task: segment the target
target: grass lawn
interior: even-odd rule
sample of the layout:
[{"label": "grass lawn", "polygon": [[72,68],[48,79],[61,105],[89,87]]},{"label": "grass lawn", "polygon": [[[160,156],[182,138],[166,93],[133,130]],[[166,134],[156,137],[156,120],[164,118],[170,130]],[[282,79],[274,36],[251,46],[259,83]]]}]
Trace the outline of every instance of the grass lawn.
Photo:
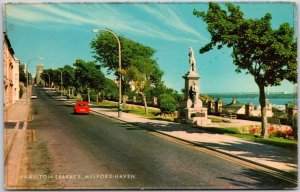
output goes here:
[{"label": "grass lawn", "polygon": [[143,107],[141,108],[136,108],[132,109],[124,108],[122,111],[126,113],[130,113],[138,115],[151,119],[160,120],[168,121],[172,121],[175,119],[172,117],[167,117],[156,115],[159,111],[158,110],[148,109],[148,114],[145,114],[145,111]]},{"label": "grass lawn", "polygon": [[274,138],[264,139],[254,135],[248,134],[243,134],[239,132],[237,128],[225,128],[207,127],[202,127],[198,129],[204,130],[209,132],[223,134],[232,136],[245,139],[251,141],[259,143],[272,145],[280,147],[282,147],[290,149],[297,150],[297,141],[293,140],[286,139],[282,138],[272,137]]},{"label": "grass lawn", "polygon": [[211,120],[211,122],[216,123],[228,123],[231,121],[222,119],[219,118],[209,117],[207,118]]},{"label": "grass lawn", "polygon": [[[156,115],[159,111],[160,110],[156,110],[149,108],[148,109],[148,114],[145,114],[145,111],[143,106],[140,107],[142,108],[128,108],[124,107],[123,106],[122,111],[126,113],[130,113],[138,115],[151,119],[167,121],[174,121],[174,118],[172,117],[167,117]],[[94,104],[101,107],[105,108],[109,108],[117,111],[118,110],[118,106],[116,102],[107,101],[103,101],[103,102],[96,103],[92,103]]]},{"label": "grass lawn", "polygon": [[207,118],[211,120],[211,122],[218,123],[224,122],[221,120],[223,119],[215,118]]},{"label": "grass lawn", "polygon": [[97,106],[99,106],[103,108],[107,108],[116,109],[117,111],[118,107],[118,104],[114,102],[106,101],[102,101],[104,102],[97,102],[99,103],[95,102],[90,102],[93,104]]}]

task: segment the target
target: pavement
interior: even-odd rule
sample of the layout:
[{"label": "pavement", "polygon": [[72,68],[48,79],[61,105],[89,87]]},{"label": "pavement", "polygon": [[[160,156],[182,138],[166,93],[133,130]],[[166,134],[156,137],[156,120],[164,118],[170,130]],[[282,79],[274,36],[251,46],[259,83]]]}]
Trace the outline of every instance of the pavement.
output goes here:
[{"label": "pavement", "polygon": [[23,149],[25,145],[25,137],[27,125],[27,122],[29,115],[30,104],[26,104],[26,94],[23,94],[22,98],[21,98],[15,103],[7,109],[4,110],[4,149],[5,173],[4,184],[6,189],[12,189],[17,186],[22,154]]},{"label": "pavement", "polygon": [[[209,133],[201,130],[193,125],[181,124],[173,122],[151,119],[133,114],[123,112],[120,118],[117,117],[117,111],[105,108],[99,108],[91,107],[91,111],[113,118],[121,120],[142,127],[153,130],[162,134],[166,135],[207,148],[229,155],[248,162],[256,164],[278,171],[289,173],[297,173],[298,166],[297,165],[297,154],[291,150],[285,148],[264,144],[256,143],[243,139],[221,134]],[[241,120],[234,120],[234,125],[245,125],[258,124],[256,122]],[[222,122],[221,124],[214,123],[214,127],[222,126]]]}]

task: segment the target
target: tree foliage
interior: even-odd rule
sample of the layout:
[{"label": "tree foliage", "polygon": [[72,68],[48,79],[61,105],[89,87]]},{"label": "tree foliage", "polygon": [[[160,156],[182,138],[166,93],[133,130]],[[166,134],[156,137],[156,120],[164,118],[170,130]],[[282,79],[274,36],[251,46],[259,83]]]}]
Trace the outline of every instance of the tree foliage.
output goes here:
[{"label": "tree foliage", "polygon": [[19,81],[24,83],[25,85],[27,81],[26,74],[24,71],[24,69],[25,65],[19,65]]},{"label": "tree foliage", "polygon": [[134,41],[121,36],[117,36],[120,40],[122,53],[121,59],[122,65],[122,71],[117,70],[119,66],[118,49],[118,44],[116,38],[112,36],[109,32],[104,32],[97,35],[96,39],[91,42],[91,46],[94,50],[96,60],[98,60],[101,64],[101,66],[108,68],[109,72],[116,71],[115,73],[117,76],[120,72],[123,77],[123,83],[122,85],[123,89],[123,93],[128,90],[133,88],[137,93],[141,95],[144,102],[145,107],[145,111],[147,114],[146,90],[152,87],[157,85],[161,82],[161,78],[163,74],[153,57],[155,52],[155,50],[150,47],[146,46]]},{"label": "tree foliage", "polygon": [[161,94],[159,97],[159,107],[162,113],[165,114],[171,114],[175,112],[177,107],[177,103],[175,99],[169,94]]},{"label": "tree foliage", "polygon": [[50,77],[50,82],[52,85],[52,82],[55,86],[59,86],[60,84],[60,74],[57,73],[57,71],[56,73],[54,69],[45,69],[44,68],[43,73],[41,77],[45,82],[49,83],[49,75]]},{"label": "tree foliage", "polygon": [[66,65],[62,68],[63,78],[63,87],[67,89],[67,88],[74,87],[75,83],[74,85],[75,79],[75,70],[72,66],[68,65]]},{"label": "tree foliage", "polygon": [[81,87],[83,90],[88,91],[88,89],[93,89],[97,91],[100,91],[103,87],[105,83],[105,78],[104,74],[100,71],[100,67],[93,62],[86,62],[80,59],[77,59],[73,65],[75,68],[74,76],[75,80],[75,85],[76,83],[77,87]]},{"label": "tree foliage", "polygon": [[103,89],[101,90],[101,94],[103,97],[103,98],[111,100],[116,100],[118,97],[118,87],[116,83],[112,80],[107,78],[105,78],[105,83]]},{"label": "tree foliage", "polygon": [[280,85],[281,81],[285,79],[295,83],[297,80],[297,44],[294,35],[294,29],[287,23],[281,24],[278,29],[272,29],[271,22],[272,16],[268,13],[260,19],[247,19],[243,17],[243,13],[238,6],[235,6],[229,3],[226,4],[228,11],[222,10],[218,4],[214,3],[209,3],[209,10],[206,12],[202,12],[194,10],[194,15],[203,19],[208,25],[207,29],[211,35],[211,41],[200,49],[200,53],[204,53],[213,49],[215,46],[220,49],[225,46],[232,48],[233,52],[232,53],[233,63],[237,66],[236,71],[239,73],[243,71],[253,76],[255,81],[259,88],[260,94],[260,103],[262,110],[262,133],[265,138],[268,138],[266,126],[267,122],[266,115],[266,108],[264,87],[269,86],[275,86]]}]

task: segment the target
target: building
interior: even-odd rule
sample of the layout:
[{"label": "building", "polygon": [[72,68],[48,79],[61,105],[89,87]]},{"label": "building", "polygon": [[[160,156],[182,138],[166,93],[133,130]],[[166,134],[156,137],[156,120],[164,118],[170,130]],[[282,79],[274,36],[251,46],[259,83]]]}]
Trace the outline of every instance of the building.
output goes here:
[{"label": "building", "polygon": [[43,66],[42,64],[38,64],[36,70],[36,82],[37,86],[39,84],[44,84],[44,82],[42,78],[41,77],[41,76],[43,72],[44,67]]},{"label": "building", "polygon": [[231,103],[224,106],[223,108],[223,112],[226,112],[232,114],[245,114],[245,104],[239,103],[238,103],[236,98],[235,97],[233,98]]},{"label": "building", "polygon": [[18,58],[14,57],[15,62],[15,66],[13,68],[13,103],[14,103],[19,99],[20,93],[20,89],[19,72],[20,60]]},{"label": "building", "polygon": [[14,51],[12,47],[6,32],[4,32],[3,35],[3,56],[4,72],[3,70],[4,76],[4,108],[7,108],[13,104],[14,104],[17,99],[18,101],[19,95],[19,60],[14,58]]}]

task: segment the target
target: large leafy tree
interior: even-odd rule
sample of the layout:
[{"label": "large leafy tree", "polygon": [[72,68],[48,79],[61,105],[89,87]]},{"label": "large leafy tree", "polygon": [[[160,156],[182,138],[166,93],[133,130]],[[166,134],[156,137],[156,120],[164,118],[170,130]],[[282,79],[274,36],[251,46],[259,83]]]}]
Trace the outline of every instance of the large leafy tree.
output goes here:
[{"label": "large leafy tree", "polygon": [[280,85],[281,81],[285,79],[294,83],[297,81],[297,45],[294,33],[294,29],[287,23],[281,24],[278,29],[272,29],[271,24],[272,15],[268,13],[263,17],[259,19],[247,19],[243,17],[243,13],[238,6],[235,6],[231,4],[226,4],[228,11],[224,10],[216,3],[209,3],[209,10],[205,12],[194,10],[193,14],[202,19],[208,26],[207,28],[211,35],[211,41],[200,49],[200,54],[209,51],[216,46],[220,50],[224,45],[232,49],[233,63],[237,66],[236,70],[239,74],[242,71],[252,75],[259,89],[259,101],[261,106],[262,126],[262,135],[264,138],[268,138],[265,96],[265,87],[270,86],[275,86]]},{"label": "large leafy tree", "polygon": [[60,86],[61,81],[60,80],[61,76],[60,78],[60,72],[56,70],[52,69],[45,69],[44,68],[43,73],[41,77],[45,82],[49,83],[49,75],[50,77],[50,81],[51,85],[53,82],[54,86]]},{"label": "large leafy tree", "polygon": [[155,86],[161,82],[161,78],[163,74],[153,57],[155,52],[155,50],[150,47],[141,44],[132,40],[119,36],[117,37],[120,39],[122,50],[122,55],[121,59],[122,63],[122,71],[118,71],[118,44],[116,39],[108,32],[99,33],[95,39],[91,42],[91,46],[94,50],[95,55],[94,57],[100,62],[102,66],[107,68],[109,72],[115,72],[116,75],[123,74],[123,82],[122,86],[123,88],[123,92],[133,88],[137,93],[141,95],[144,103],[145,109],[145,113],[148,113],[146,97],[145,91],[152,86]]},{"label": "large leafy tree", "polygon": [[77,59],[74,64],[75,70],[74,76],[77,87],[81,86],[82,90],[88,93],[88,101],[90,101],[90,97],[89,92],[90,89],[93,89],[99,93],[103,87],[105,83],[105,78],[104,74],[100,71],[100,66],[95,64],[94,62],[87,62],[80,59]]},{"label": "large leafy tree", "polygon": [[74,97],[73,92],[74,94],[75,80],[75,70],[72,66],[68,65],[65,65],[62,70],[63,76],[63,87],[68,90],[68,94],[70,95],[71,93],[72,97]]}]

